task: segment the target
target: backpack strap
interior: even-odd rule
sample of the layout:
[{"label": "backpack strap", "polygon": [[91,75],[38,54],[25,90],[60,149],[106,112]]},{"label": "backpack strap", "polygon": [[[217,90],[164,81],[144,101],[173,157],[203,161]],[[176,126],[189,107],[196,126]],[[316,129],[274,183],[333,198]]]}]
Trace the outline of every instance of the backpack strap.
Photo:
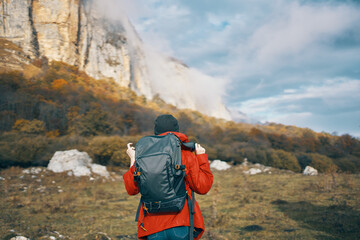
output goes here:
[{"label": "backpack strap", "polygon": [[[142,203],[142,198],[141,198],[139,203],[135,219],[135,222],[138,222],[140,211]],[[147,230],[144,226],[145,212],[146,207],[143,207],[143,218],[141,223],[140,226],[144,231],[148,231]]]},{"label": "backpack strap", "polygon": [[137,211],[135,219],[135,222],[139,221],[138,220],[141,207],[142,202],[141,199],[140,199]]},{"label": "backpack strap", "polygon": [[179,140],[182,145],[187,148],[191,151],[194,151],[195,149],[195,142],[185,142],[181,141],[181,140],[176,134],[172,133],[168,133],[168,134],[176,136]]},{"label": "backpack strap", "polygon": [[194,151],[195,149],[195,142],[182,142],[180,139],[181,144],[187,148],[191,149],[190,150],[190,151]]},{"label": "backpack strap", "polygon": [[189,195],[187,194],[188,201],[189,213],[190,226],[189,235],[189,239],[192,240],[193,240],[194,236],[194,224],[193,215],[195,212],[194,206],[195,202],[195,197],[193,189],[192,191],[191,189],[192,201]]}]

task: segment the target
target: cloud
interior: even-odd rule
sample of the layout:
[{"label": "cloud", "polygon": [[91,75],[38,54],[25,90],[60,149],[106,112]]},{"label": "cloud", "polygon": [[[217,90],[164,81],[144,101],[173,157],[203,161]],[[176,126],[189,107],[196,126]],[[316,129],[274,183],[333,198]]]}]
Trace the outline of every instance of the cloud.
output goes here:
[{"label": "cloud", "polygon": [[223,117],[229,118],[228,114],[222,106],[223,99],[223,95],[225,92],[226,80],[220,81],[193,68],[189,68],[177,61],[169,58],[158,53],[149,48],[145,48],[145,53],[149,74],[149,76],[153,90],[169,103],[180,107],[191,106],[192,109],[198,109],[212,116],[221,113]]},{"label": "cloud", "polygon": [[[304,106],[302,101],[309,100],[314,100],[320,103],[325,104],[327,108],[336,109],[346,109],[350,107],[355,107],[360,106],[360,99],[358,95],[360,91],[360,80],[354,79],[338,78],[340,79],[335,79],[327,80],[323,85],[319,86],[310,85],[297,89],[291,89],[290,91],[286,91],[282,94],[264,98],[252,99],[247,101],[241,102],[241,106],[238,106],[245,112],[252,114],[265,111],[275,111],[279,108],[283,108],[290,105],[292,109],[295,108],[291,105],[298,103],[298,108],[307,108],[310,106]],[[319,108],[323,108],[324,106],[319,105]]]},{"label": "cloud", "polygon": [[314,47],[318,47],[322,44],[329,44],[336,36],[345,32],[355,25],[359,23],[360,18],[359,11],[348,6],[326,6],[304,5],[294,2],[278,10],[277,16],[257,29],[249,39],[249,46],[252,51],[255,51],[257,61],[263,62],[267,63],[281,57],[295,55]]},{"label": "cloud", "polygon": [[[360,91],[360,80],[356,79],[339,78],[327,80],[322,86],[316,86],[312,85],[286,91],[282,94],[264,98],[254,99],[242,102],[238,108],[249,116],[260,120],[263,122],[276,122],[301,126],[305,127],[310,125],[320,131],[331,129],[346,132],[354,131],[359,124],[360,114],[359,108],[360,104],[360,99],[358,94]],[[343,119],[339,116],[353,116],[349,119]]]},{"label": "cloud", "polygon": [[[333,44],[343,36],[353,29],[359,29],[358,24],[360,20],[360,9],[347,5],[338,5],[300,4],[296,2],[282,1],[283,4],[272,9],[270,13],[266,13],[266,21],[257,22],[251,19],[249,25],[253,28],[244,35],[236,38],[241,40],[234,47],[233,55],[229,64],[229,68],[233,73],[233,77],[239,74],[244,77],[251,76],[257,73],[262,75],[273,74],[284,69],[291,68],[298,71],[303,67],[309,67],[310,64],[317,63],[317,66],[323,66],[330,62],[328,57],[334,57],[335,54],[348,55],[345,51],[338,52],[339,48]],[[235,37],[238,29],[234,29]]]},{"label": "cloud", "polygon": [[[345,112],[330,116],[307,112],[299,113],[295,113],[278,116],[274,118],[274,122],[276,122],[288,125],[294,125],[300,127],[309,128],[310,126],[314,130],[320,132],[324,131],[330,133],[335,133],[340,135],[345,134],[350,134],[356,137],[360,138],[360,125],[359,123],[360,111],[353,112]],[[356,116],[356,118],[353,117]]]}]

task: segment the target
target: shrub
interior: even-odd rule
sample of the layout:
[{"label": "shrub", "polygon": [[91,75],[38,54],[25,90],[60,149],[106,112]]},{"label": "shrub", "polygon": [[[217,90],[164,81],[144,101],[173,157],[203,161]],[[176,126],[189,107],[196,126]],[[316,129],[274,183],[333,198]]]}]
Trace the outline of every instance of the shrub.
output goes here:
[{"label": "shrub", "polygon": [[111,165],[125,167],[129,167],[129,159],[126,153],[127,145],[128,142],[132,142],[135,147],[136,140],[140,137],[130,138],[122,138],[118,136],[113,136],[109,137],[103,136],[98,136],[89,141],[89,145],[87,151],[93,158],[95,162],[104,165]]},{"label": "shrub", "polygon": [[0,139],[0,166],[3,167],[16,166],[27,167],[33,165],[43,165],[47,164],[43,161],[43,156],[47,153],[47,149],[50,143],[48,138],[44,136],[39,135],[35,136],[22,135],[10,133],[11,134],[3,134]]},{"label": "shrub", "polygon": [[39,120],[35,119],[31,121],[24,119],[20,119],[16,121],[13,127],[13,130],[23,133],[32,134],[43,134],[45,131],[45,126],[44,122]]},{"label": "shrub", "polygon": [[291,170],[295,172],[299,172],[301,169],[301,168],[297,160],[297,159],[292,153],[281,150],[272,150],[268,155],[269,162],[271,166],[282,169],[286,169]]},{"label": "shrub", "polygon": [[302,170],[303,169],[304,169],[311,164],[312,160],[312,158],[307,154],[298,154],[297,157],[298,162]]},{"label": "shrub", "polygon": [[325,172],[334,168],[334,164],[332,159],[324,155],[316,153],[314,153],[309,154],[309,155],[312,160],[311,162],[311,166],[318,170],[320,172]]},{"label": "shrub", "polygon": [[334,164],[335,164],[339,167],[341,171],[346,172],[356,173],[357,170],[360,169],[360,158],[350,155],[349,155],[346,157],[335,159],[333,159]]},{"label": "shrub", "polygon": [[111,132],[112,128],[111,124],[107,121],[107,113],[102,111],[101,109],[94,109],[86,113],[86,115],[82,116],[77,125],[80,135],[85,136],[95,136],[100,135],[107,134]]}]

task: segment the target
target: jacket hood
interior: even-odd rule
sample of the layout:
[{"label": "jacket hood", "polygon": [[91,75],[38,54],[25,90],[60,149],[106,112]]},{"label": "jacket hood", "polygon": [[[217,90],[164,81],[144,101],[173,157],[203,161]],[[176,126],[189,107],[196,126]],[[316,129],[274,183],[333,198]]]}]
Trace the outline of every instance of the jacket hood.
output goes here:
[{"label": "jacket hood", "polygon": [[166,135],[169,133],[172,133],[178,137],[179,137],[182,142],[187,142],[189,141],[188,137],[184,134],[179,132],[173,132],[169,131],[171,132],[166,132],[158,135],[161,135],[159,136]]}]

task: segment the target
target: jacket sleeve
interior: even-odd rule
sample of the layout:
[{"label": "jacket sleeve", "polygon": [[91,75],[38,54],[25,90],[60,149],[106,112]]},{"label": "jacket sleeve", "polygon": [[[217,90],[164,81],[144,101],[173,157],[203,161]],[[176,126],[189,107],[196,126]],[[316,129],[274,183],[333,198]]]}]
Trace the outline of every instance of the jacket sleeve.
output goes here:
[{"label": "jacket sleeve", "polygon": [[139,191],[138,185],[134,180],[133,172],[135,171],[135,167],[133,165],[123,176],[125,187],[129,195],[135,195],[140,192]]},{"label": "jacket sleeve", "polygon": [[207,154],[203,154],[197,155],[188,151],[183,151],[182,155],[185,159],[186,173],[187,174],[186,179],[189,185],[192,190],[199,194],[206,194],[211,188],[213,181],[213,175],[211,172]]}]

